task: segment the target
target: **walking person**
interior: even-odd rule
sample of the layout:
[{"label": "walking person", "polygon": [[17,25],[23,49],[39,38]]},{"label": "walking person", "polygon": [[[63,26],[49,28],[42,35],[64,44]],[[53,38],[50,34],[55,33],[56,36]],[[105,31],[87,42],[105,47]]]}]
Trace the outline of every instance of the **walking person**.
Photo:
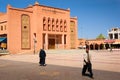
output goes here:
[{"label": "walking person", "polygon": [[39,62],[40,66],[46,66],[45,61],[46,57],[46,53],[42,48],[39,53],[39,60],[40,58]]},{"label": "walking person", "polygon": [[91,74],[89,75],[92,79],[93,77],[92,66],[91,59],[91,55],[89,53],[89,48],[86,48],[86,52],[87,53],[83,54],[83,60],[84,60],[83,64],[82,75],[85,76],[86,75],[86,71],[87,71]]}]

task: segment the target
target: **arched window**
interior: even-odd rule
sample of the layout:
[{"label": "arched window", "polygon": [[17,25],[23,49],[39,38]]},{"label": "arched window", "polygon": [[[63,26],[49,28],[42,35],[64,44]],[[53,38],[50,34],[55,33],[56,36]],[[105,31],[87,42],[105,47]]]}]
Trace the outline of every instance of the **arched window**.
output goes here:
[{"label": "arched window", "polygon": [[51,21],[49,17],[48,19],[48,23],[49,25]]},{"label": "arched window", "polygon": [[55,21],[53,17],[52,20],[52,25],[55,25]]},{"label": "arched window", "polygon": [[44,16],[43,21],[43,30],[46,31],[47,30],[46,25],[46,18]]},{"label": "arched window", "polygon": [[59,31],[59,20],[57,18],[56,23],[56,31]]},{"label": "arched window", "polygon": [[62,33],[63,29],[63,20],[61,18],[60,23],[60,30]]},{"label": "arched window", "polygon": [[62,18],[60,21],[60,25],[64,24],[63,23]]},{"label": "arched window", "polygon": [[51,31],[51,20],[52,19],[48,18],[48,31]]},{"label": "arched window", "polygon": [[67,23],[65,19],[64,22],[64,26],[67,26]]},{"label": "arched window", "polygon": [[43,20],[43,24],[46,24],[46,18],[44,16]]},{"label": "arched window", "polygon": [[59,20],[57,18],[56,23],[56,25],[59,25]]},{"label": "arched window", "polygon": [[64,31],[67,32],[67,23],[65,19],[64,22]]},{"label": "arched window", "polygon": [[52,20],[52,31],[55,31],[55,21],[53,17]]},{"label": "arched window", "polygon": [[1,26],[1,32],[3,30],[3,26]]}]

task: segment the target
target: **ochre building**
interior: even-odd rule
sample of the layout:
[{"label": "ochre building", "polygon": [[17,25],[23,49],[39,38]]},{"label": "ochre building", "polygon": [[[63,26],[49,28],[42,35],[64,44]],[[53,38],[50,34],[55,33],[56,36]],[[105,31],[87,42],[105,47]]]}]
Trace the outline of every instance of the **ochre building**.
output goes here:
[{"label": "ochre building", "polygon": [[88,45],[90,50],[97,50],[110,49],[112,46],[112,49],[120,49],[120,39],[86,39],[88,40],[84,39],[78,39],[78,41],[79,47],[77,48],[83,49],[81,48],[86,48],[86,43]]},{"label": "ochre building", "polygon": [[[42,5],[41,5],[37,2],[36,1],[34,5],[30,5],[27,7],[22,9],[18,8],[14,8],[8,4],[6,13],[0,13],[0,39],[1,37],[0,47],[4,46],[5,50],[6,49],[11,53],[18,53],[30,51],[38,51],[42,48],[46,50],[49,49],[74,49],[78,47],[78,43],[77,26],[77,17],[70,17],[70,9],[62,9],[48,6]],[[4,40],[6,37],[7,41],[3,46],[2,40],[4,37]]]}]

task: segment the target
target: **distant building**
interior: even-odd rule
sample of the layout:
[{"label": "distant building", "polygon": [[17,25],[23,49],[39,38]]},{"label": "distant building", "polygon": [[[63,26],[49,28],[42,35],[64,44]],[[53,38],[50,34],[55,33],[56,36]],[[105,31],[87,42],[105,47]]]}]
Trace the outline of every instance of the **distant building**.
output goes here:
[{"label": "distant building", "polygon": [[90,50],[100,50],[105,49],[105,45],[104,40],[106,39],[86,39],[88,40],[84,39],[79,39],[79,47],[77,48],[82,48],[80,47],[85,48],[87,43],[87,45],[88,45]]},{"label": "distant building", "polygon": [[89,39],[87,40],[83,39],[79,39],[79,48],[83,47],[83,45],[84,47],[86,42],[87,42],[89,46],[90,50],[96,50],[109,49],[111,48],[116,49],[120,49],[120,28],[113,28],[109,30],[108,33],[108,37],[109,35],[108,39]]},{"label": "distant building", "polygon": [[[0,13],[0,47],[2,47],[1,44],[11,53],[19,53],[29,51],[34,51],[36,48],[36,51],[40,50],[41,48],[46,49],[74,49],[78,47],[77,40],[78,42],[77,27],[77,17],[70,17],[70,9],[62,9],[48,6],[42,5],[41,5],[37,2],[36,1],[34,5],[30,5],[27,7],[22,9],[18,8],[14,8],[9,5],[7,7],[7,12],[5,13]],[[7,39],[6,45],[1,43],[6,37]]]},{"label": "distant building", "polygon": [[85,43],[86,44],[87,43],[89,47],[90,50],[97,50],[110,49],[112,47],[114,49],[120,49],[120,39],[111,40],[109,39],[90,39],[86,40],[84,39],[80,39],[78,40],[79,44],[79,47],[78,48],[82,49],[86,47]]},{"label": "distant building", "polygon": [[120,28],[110,28],[112,29],[108,30],[108,35],[109,39],[120,39]]},{"label": "distant building", "polygon": [[78,46],[79,44],[78,48],[81,49],[85,49],[86,48],[85,41],[86,43],[86,39],[78,39]]}]

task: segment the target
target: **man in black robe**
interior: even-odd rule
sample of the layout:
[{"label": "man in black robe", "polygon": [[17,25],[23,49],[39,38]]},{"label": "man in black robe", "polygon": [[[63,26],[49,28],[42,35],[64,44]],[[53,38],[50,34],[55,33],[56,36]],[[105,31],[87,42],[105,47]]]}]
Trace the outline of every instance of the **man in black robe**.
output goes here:
[{"label": "man in black robe", "polygon": [[41,66],[46,66],[45,62],[46,54],[46,53],[42,48],[39,53],[40,62],[39,60],[40,67]]}]

